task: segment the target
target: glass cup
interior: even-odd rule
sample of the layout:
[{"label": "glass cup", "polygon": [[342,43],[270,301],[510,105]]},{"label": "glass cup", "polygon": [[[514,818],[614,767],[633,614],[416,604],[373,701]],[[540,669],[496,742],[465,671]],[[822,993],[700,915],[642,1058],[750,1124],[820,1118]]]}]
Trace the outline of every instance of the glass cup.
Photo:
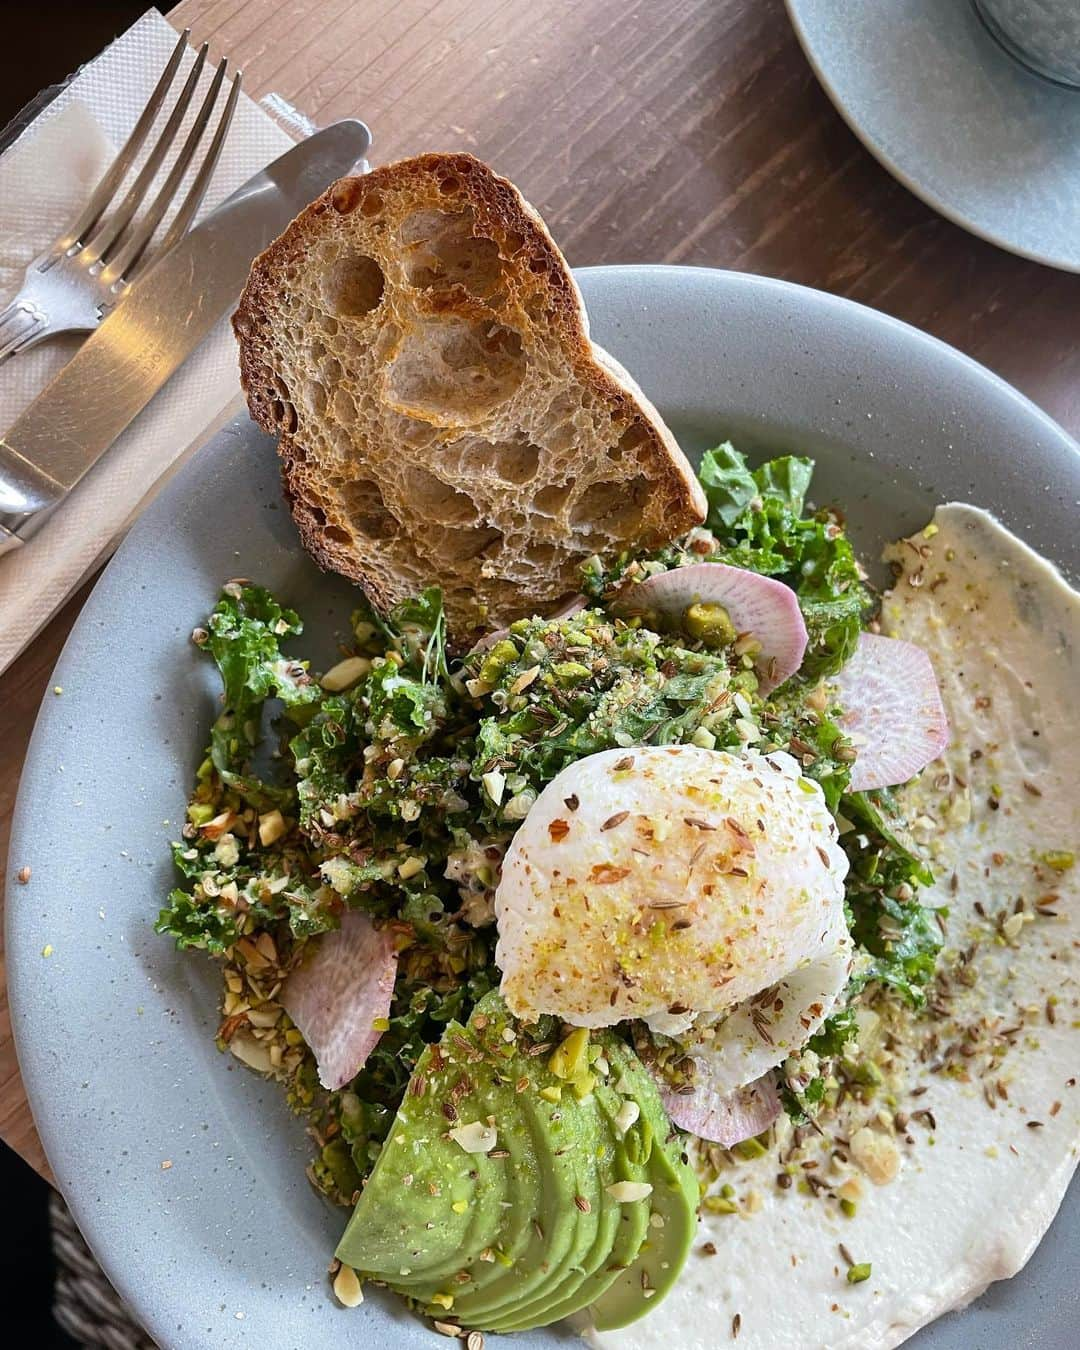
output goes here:
[{"label": "glass cup", "polygon": [[976,9],[988,30],[1009,54],[1036,73],[1061,84],[1080,89],[1080,0],[973,0]]}]

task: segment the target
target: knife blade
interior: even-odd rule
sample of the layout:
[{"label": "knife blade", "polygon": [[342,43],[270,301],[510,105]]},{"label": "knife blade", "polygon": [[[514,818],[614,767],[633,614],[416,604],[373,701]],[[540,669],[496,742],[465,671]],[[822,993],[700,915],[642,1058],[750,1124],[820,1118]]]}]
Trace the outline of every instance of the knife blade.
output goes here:
[{"label": "knife blade", "polygon": [[359,120],[344,120],[322,129],[288,151],[234,192],[132,285],[122,301],[0,439],[0,553],[21,545],[90,469],[239,298],[253,257],[278,236],[299,211],[362,158],[370,145],[370,132]]}]

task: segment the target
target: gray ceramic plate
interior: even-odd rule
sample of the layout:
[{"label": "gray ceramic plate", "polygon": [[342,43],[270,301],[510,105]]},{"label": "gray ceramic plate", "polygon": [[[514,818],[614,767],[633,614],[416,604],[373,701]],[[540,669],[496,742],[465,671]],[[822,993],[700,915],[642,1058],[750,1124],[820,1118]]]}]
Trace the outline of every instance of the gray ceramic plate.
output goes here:
[{"label": "gray ceramic plate", "polygon": [[826,92],[859,138],[902,183],[950,220],[1013,252],[1072,272],[1080,269],[1080,91],[1065,89],[1028,71],[1006,54],[984,28],[970,0],[786,0],[796,33]]},{"label": "gray ceramic plate", "polygon": [[[348,622],[351,588],[319,574],[301,551],[279,496],[272,448],[248,423],[237,422],[206,447],[144,514],[99,582],[68,642],[35,730],[16,812],[10,867],[32,866],[32,882],[7,893],[9,995],[24,1077],[50,1161],[76,1218],[112,1280],[162,1347],[407,1350],[434,1342],[394,1301],[373,1297],[358,1313],[341,1313],[328,1296],[324,1270],[343,1221],[307,1187],[305,1137],[273,1089],[214,1049],[216,980],[205,959],[178,955],[150,927],[172,878],[167,852],[215,705],[214,679],[187,639],[230,575],[257,577],[299,608],[309,622],[303,650],[330,658],[333,634]],[[615,268],[586,271],[581,278],[597,337],[634,372],[690,449],[730,436],[750,451],[806,450],[820,461],[816,495],[846,502],[858,544],[872,556],[886,540],[921,523],[939,500],[959,497],[987,506],[1074,575],[1080,570],[1074,508],[1080,495],[1080,456],[1074,443],[1036,408],[981,367],[910,328],[847,301],[761,278],[692,269]],[[924,1350],[1076,1346],[1074,1255],[1080,1240],[1080,1191],[1074,1190],[1051,1234],[1022,1276],[917,1338]],[[514,1340],[514,1346],[551,1346],[567,1338],[548,1332]]]}]

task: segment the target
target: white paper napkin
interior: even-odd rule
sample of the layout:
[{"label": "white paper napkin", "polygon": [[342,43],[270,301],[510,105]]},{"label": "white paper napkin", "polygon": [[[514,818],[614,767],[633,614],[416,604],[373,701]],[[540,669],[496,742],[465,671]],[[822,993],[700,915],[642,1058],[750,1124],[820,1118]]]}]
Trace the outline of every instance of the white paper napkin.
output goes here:
[{"label": "white paper napkin", "polygon": [[[234,342],[225,317],[28,545],[0,558],[0,668],[2,672],[120,538],[129,523],[179,463],[240,408],[240,393]],[[136,120],[176,43],[176,30],[153,9],[83,69],[0,158],[0,304],[18,291],[24,268],[78,212]],[[304,127],[298,119],[288,131],[260,106],[242,94],[203,208],[204,213],[292,145]],[[7,427],[75,351],[80,339],[60,337],[0,365],[0,428]]]}]

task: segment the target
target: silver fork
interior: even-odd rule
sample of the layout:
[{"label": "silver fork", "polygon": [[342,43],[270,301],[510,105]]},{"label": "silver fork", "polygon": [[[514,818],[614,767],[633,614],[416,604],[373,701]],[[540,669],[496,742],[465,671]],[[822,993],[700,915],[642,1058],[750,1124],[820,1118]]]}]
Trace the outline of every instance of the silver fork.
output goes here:
[{"label": "silver fork", "polygon": [[225,79],[228,62],[222,59],[173,165],[146,212],[135,219],[173,143],[194,96],[207,56],[207,43],[201,47],[168,118],[134,181],[113,210],[108,211],[133,165],[180,66],[190,31],[185,29],[126,143],[98,184],[85,208],[59,238],[27,266],[21,290],[0,314],[0,362],[58,332],[94,330],[121,299],[138,272],[177,243],[192,224],[220,156],[240,92],[241,73],[237,70],[209,146],[180,207],[159,243],[151,242],[197,152]]}]

